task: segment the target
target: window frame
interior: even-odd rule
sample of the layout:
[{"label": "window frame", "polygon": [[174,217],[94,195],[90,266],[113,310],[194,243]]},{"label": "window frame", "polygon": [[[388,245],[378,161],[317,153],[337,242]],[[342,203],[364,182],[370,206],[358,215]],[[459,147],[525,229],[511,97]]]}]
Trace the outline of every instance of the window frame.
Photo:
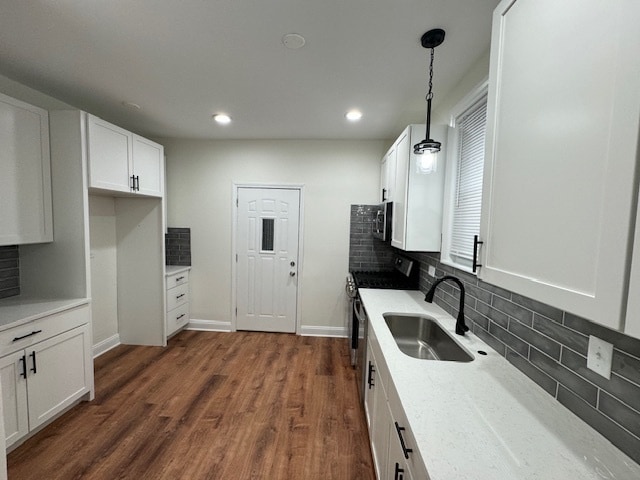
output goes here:
[{"label": "window frame", "polygon": [[444,264],[475,275],[471,266],[456,262],[451,256],[451,251],[453,220],[458,169],[458,157],[459,129],[456,124],[459,117],[488,95],[488,76],[457,103],[451,110],[448,139],[447,143],[448,149],[444,185],[442,244],[440,261]]}]

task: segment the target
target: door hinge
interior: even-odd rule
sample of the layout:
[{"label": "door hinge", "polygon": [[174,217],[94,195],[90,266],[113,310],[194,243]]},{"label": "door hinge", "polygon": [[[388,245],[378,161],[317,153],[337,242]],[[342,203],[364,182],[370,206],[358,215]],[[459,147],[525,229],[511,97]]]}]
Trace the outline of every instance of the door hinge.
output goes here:
[{"label": "door hinge", "polygon": [[239,200],[240,199],[236,198],[236,205],[238,208],[239,204]]},{"label": "door hinge", "polygon": [[236,264],[238,261],[238,254],[236,254]]},{"label": "door hinge", "polygon": [[238,313],[238,308],[236,306],[235,311],[236,317]]}]

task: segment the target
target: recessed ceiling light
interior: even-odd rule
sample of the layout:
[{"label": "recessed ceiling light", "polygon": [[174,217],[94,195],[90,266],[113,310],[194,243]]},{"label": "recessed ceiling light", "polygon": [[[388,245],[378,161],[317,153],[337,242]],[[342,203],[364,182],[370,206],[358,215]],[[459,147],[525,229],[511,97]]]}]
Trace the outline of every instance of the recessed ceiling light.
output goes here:
[{"label": "recessed ceiling light", "polygon": [[213,118],[217,123],[225,125],[230,123],[231,121],[231,117],[226,114],[220,113],[218,114],[213,115]]},{"label": "recessed ceiling light", "polygon": [[358,110],[349,110],[345,115],[345,116],[348,120],[353,122],[358,121],[362,118],[363,114]]},{"label": "recessed ceiling light", "polygon": [[282,38],[282,42],[284,46],[290,49],[298,49],[304,46],[306,42],[305,38],[298,34],[294,33],[285,34]]},{"label": "recessed ceiling light", "polygon": [[133,102],[127,101],[123,101],[122,104],[124,106],[133,109],[137,110],[141,110],[141,106],[138,104]]}]

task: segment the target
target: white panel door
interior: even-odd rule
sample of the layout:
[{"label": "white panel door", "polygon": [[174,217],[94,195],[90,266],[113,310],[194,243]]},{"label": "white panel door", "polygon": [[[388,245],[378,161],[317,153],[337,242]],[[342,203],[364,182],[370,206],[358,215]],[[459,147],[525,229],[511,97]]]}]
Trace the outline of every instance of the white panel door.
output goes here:
[{"label": "white panel door", "polygon": [[636,49],[640,42],[640,2],[627,0],[604,1],[590,0],[504,0],[495,11],[492,38],[482,219],[479,275],[483,280],[576,314],[612,328],[619,328],[623,309],[634,189],[640,112],[640,57]]},{"label": "white panel door", "polygon": [[238,195],[236,252],[237,258],[237,329],[294,333],[296,329],[299,220],[300,191],[295,189],[257,188],[238,188]]}]

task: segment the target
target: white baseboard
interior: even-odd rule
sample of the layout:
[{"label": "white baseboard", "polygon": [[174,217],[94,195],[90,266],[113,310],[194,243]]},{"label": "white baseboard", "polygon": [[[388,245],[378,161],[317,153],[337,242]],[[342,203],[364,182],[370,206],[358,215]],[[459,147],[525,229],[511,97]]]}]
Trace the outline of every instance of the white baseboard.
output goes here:
[{"label": "white baseboard", "polygon": [[208,331],[227,332],[231,332],[231,322],[222,321],[214,320],[207,320],[195,319],[191,318],[186,328],[188,330]]},{"label": "white baseboard", "polygon": [[121,344],[119,334],[116,334],[98,343],[93,346],[93,357],[94,359],[103,354],[109,350],[116,347]]},{"label": "white baseboard", "polygon": [[348,329],[346,327],[316,326],[301,326],[300,329],[299,334],[303,336],[310,336],[333,337],[347,338],[349,335]]}]

